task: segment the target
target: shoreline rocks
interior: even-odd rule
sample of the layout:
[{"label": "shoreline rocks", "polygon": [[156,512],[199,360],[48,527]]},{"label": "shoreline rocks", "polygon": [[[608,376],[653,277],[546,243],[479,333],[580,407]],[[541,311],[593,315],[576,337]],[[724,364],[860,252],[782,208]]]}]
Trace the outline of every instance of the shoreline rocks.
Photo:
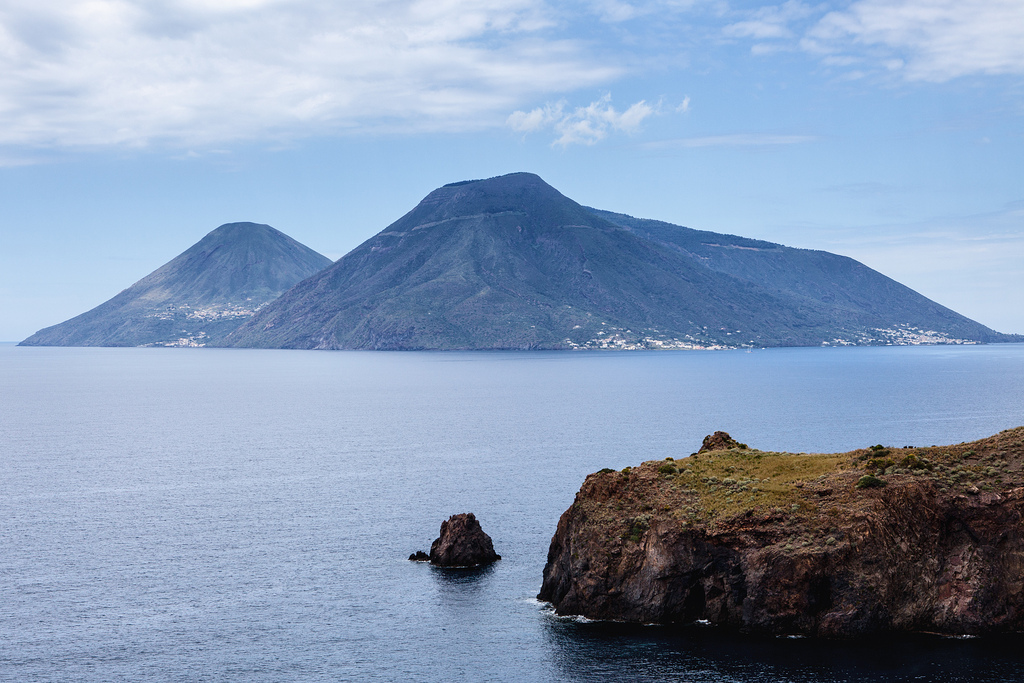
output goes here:
[{"label": "shoreline rocks", "polygon": [[[641,623],[686,624],[699,621],[752,633],[845,637],[891,632],[970,634],[1024,631],[1024,426],[972,443],[926,448],[886,448],[881,445],[842,454],[775,454],[729,445],[680,460],[651,461],[623,472],[606,471],[588,476],[571,507],[562,515],[551,543],[539,598],[552,603],[558,614]],[[866,474],[880,479],[885,486],[856,487]]]}]

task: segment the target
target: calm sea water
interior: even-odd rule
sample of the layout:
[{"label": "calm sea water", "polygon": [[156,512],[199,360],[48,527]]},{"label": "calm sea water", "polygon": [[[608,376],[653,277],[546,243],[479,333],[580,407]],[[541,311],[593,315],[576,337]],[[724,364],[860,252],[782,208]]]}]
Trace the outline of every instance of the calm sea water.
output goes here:
[{"label": "calm sea water", "polygon": [[[49,349],[0,347],[0,681],[759,681],[1024,681],[1024,640],[907,638],[857,644],[745,638],[714,631],[583,623],[557,618],[535,600],[551,534],[587,472],[694,452],[704,435],[721,428],[755,448],[833,452],[872,444],[931,445],[975,439],[1024,423],[1024,346],[785,349],[752,352],[552,353],[388,353],[159,349]],[[443,518],[463,511],[474,511],[505,559],[485,571],[450,573],[405,560],[411,551],[429,548]]]}]

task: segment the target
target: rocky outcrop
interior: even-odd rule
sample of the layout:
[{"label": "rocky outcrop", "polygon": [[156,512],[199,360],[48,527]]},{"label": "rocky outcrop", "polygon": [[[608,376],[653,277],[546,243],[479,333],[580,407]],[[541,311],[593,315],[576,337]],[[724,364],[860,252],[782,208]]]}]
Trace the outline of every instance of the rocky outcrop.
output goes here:
[{"label": "rocky outcrop", "polygon": [[702,453],[706,451],[727,450],[734,448],[746,448],[746,444],[741,444],[730,436],[727,432],[721,431],[717,431],[710,435],[706,436],[703,441],[698,453]]},{"label": "rocky outcrop", "polygon": [[[712,450],[678,461],[653,461],[623,472],[606,471],[588,476],[571,507],[563,514],[551,543],[539,598],[551,602],[558,613],[643,623],[688,623],[699,620],[750,632],[838,637],[897,631],[924,631],[957,634],[1024,630],[1024,427],[972,443],[930,448],[874,448],[833,455],[769,453],[750,449]],[[856,487],[867,474],[883,484]]]},{"label": "rocky outcrop", "polygon": [[[473,513],[455,514],[441,524],[439,537],[432,543],[428,558],[432,565],[444,567],[473,567],[489,564],[502,558],[494,550],[492,540],[484,531]],[[422,551],[414,554],[410,559],[421,559]]]}]

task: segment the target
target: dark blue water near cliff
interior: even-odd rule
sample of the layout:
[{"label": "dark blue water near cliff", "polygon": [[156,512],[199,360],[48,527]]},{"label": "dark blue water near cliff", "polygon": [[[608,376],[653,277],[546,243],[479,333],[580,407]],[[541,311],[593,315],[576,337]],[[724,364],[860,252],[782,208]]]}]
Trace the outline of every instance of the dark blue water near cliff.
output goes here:
[{"label": "dark blue water near cliff", "polygon": [[[1024,346],[809,349],[700,353],[393,353],[122,349],[0,348],[0,681],[600,681],[1024,681],[1024,640],[916,637],[855,644],[746,638],[717,632],[574,622],[556,618],[535,601],[550,536],[587,472],[696,451],[703,436],[719,428],[760,449],[839,451],[872,444],[931,445],[975,439],[1024,423]],[[411,551],[428,548],[444,517],[473,510],[505,559],[483,572],[449,573],[405,560]]]}]

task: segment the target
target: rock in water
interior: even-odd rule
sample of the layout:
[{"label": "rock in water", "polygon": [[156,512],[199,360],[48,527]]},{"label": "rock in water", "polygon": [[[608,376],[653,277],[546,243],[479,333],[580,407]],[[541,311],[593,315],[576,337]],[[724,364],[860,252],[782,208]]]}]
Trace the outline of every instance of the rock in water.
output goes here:
[{"label": "rock in water", "polygon": [[430,559],[429,555],[421,550],[411,554],[408,559],[411,561],[426,562]]},{"label": "rock in water", "polygon": [[491,538],[483,531],[480,524],[473,513],[455,514],[441,524],[440,535],[431,546],[429,557],[431,564],[444,567],[473,567],[491,563],[502,558],[494,550]]},{"label": "rock in water", "polygon": [[[876,446],[840,454],[775,453],[734,447],[707,451],[678,461],[650,461],[621,472],[607,470],[588,476],[571,507],[562,515],[551,543],[539,598],[552,603],[558,614],[641,623],[686,624],[700,620],[748,632],[844,637],[886,632],[929,632],[967,634],[1023,631],[1024,623],[1024,426],[976,442],[925,448]],[[866,476],[885,485],[857,486]]]}]

